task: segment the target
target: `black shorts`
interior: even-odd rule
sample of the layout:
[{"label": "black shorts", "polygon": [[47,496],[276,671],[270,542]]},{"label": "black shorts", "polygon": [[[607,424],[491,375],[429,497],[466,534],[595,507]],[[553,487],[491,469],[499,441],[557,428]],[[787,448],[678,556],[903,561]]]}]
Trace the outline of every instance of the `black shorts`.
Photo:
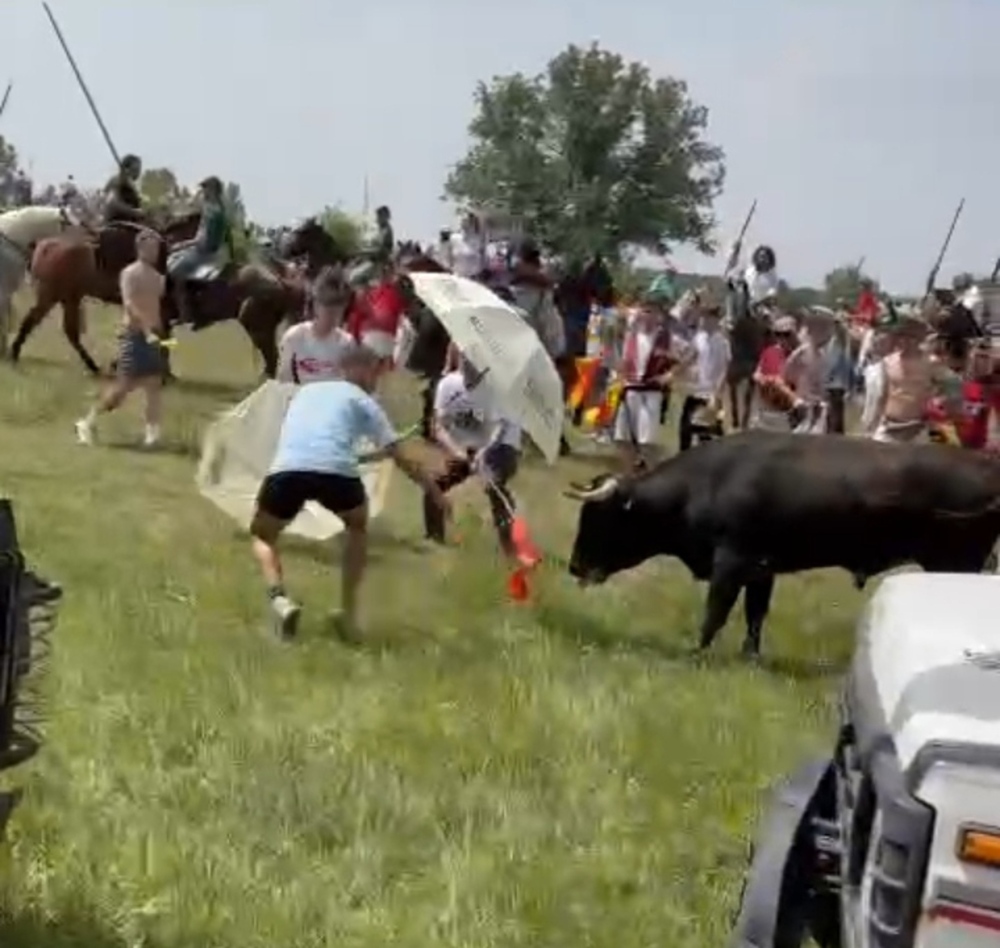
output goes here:
[{"label": "black shorts", "polygon": [[290,522],[298,516],[306,502],[315,501],[332,513],[340,514],[363,506],[368,501],[364,485],[360,478],[327,473],[304,471],[285,471],[269,474],[262,483],[257,498],[257,507],[261,511],[283,521]]}]

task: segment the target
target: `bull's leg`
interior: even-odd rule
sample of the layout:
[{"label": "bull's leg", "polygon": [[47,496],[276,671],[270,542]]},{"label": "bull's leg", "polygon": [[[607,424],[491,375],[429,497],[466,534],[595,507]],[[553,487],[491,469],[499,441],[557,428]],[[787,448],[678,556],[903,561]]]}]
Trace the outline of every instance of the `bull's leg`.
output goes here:
[{"label": "bull's leg", "polygon": [[764,622],[768,614],[775,581],[773,575],[762,578],[758,578],[746,584],[744,590],[744,611],[746,623],[746,636],[743,646],[743,654],[748,657],[755,657],[760,654],[762,630]]},{"label": "bull's leg", "polygon": [[743,410],[739,430],[745,430],[748,426],[751,414],[755,392],[755,385],[752,378],[744,380],[743,401]]},{"label": "bull's leg", "polygon": [[698,650],[702,651],[708,649],[713,643],[717,635],[726,623],[744,584],[744,572],[741,561],[729,551],[720,551],[716,553],[709,585]]}]

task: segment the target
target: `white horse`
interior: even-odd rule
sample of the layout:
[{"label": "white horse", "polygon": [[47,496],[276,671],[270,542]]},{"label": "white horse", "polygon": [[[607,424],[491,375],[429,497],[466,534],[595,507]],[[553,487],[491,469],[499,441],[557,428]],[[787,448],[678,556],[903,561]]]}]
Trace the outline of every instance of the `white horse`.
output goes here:
[{"label": "white horse", "polygon": [[40,240],[56,236],[64,232],[83,229],[86,223],[74,212],[65,207],[29,205],[0,214],[0,356],[5,356],[13,311],[13,297],[21,285],[29,266],[33,247]]}]

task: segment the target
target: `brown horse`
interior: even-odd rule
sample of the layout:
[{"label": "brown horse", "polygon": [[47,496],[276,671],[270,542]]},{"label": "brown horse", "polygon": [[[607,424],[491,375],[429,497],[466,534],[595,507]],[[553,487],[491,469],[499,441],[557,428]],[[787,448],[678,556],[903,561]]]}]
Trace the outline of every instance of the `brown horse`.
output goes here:
[{"label": "brown horse", "polygon": [[[62,306],[64,334],[88,370],[96,376],[101,371],[81,340],[83,325],[83,299],[89,297],[120,306],[121,299],[117,281],[123,268],[135,259],[135,239],[139,225],[119,221],[102,228],[93,240],[62,236],[40,241],[33,252],[30,271],[36,290],[36,302],[23,319],[11,348],[11,360],[17,363],[26,340],[57,304]],[[266,375],[273,376],[277,366],[276,330],[287,315],[302,309],[303,289],[260,266],[226,267],[215,280],[189,281],[190,310],[195,330],[229,319],[238,319],[264,361]],[[164,240],[159,269],[164,270],[169,248],[195,235],[200,215],[196,212],[175,219],[158,230]],[[165,333],[169,336],[177,320],[172,293],[168,292],[164,302]]]}]

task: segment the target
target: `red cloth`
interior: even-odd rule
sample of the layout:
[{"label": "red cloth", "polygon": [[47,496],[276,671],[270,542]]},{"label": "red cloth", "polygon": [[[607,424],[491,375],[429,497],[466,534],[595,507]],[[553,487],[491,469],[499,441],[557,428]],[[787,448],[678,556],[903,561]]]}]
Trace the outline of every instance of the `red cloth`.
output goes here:
[{"label": "red cloth", "polygon": [[785,367],[787,362],[787,355],[784,349],[780,344],[775,343],[768,346],[762,351],[756,370],[758,374],[771,378],[784,378]]},{"label": "red cloth", "polygon": [[854,321],[866,326],[870,326],[874,323],[878,316],[879,306],[877,298],[873,291],[869,289],[861,290],[853,315]]},{"label": "red cloth", "polygon": [[[980,382],[966,381],[962,388],[962,408],[960,417],[954,420],[956,433],[962,446],[967,448],[982,449],[986,447],[989,433],[990,405],[985,387]],[[928,405],[927,418],[932,423],[943,424],[951,420],[948,415],[941,400],[936,398]]]},{"label": "red cloth", "polygon": [[405,314],[406,306],[402,295],[394,281],[376,285],[354,296],[346,318],[346,329],[359,343],[364,332],[373,331],[382,332],[395,336],[402,318]]}]

